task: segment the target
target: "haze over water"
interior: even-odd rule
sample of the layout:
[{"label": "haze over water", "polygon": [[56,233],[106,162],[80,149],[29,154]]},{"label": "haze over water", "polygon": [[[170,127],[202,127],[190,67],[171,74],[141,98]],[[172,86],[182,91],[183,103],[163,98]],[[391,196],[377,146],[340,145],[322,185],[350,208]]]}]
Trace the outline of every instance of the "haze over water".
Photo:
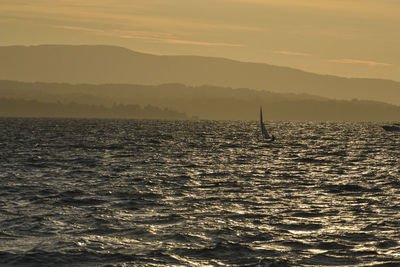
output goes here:
[{"label": "haze over water", "polygon": [[377,124],[363,123],[266,122],[267,126],[278,139],[269,145],[261,141],[258,122],[223,121],[84,120],[60,119],[12,119],[2,118],[0,124],[0,266],[71,266],[192,265],[267,266],[272,263],[287,265],[303,265],[358,266],[386,264],[391,267],[400,264],[399,226],[400,222],[400,189],[399,134],[384,132]]}]

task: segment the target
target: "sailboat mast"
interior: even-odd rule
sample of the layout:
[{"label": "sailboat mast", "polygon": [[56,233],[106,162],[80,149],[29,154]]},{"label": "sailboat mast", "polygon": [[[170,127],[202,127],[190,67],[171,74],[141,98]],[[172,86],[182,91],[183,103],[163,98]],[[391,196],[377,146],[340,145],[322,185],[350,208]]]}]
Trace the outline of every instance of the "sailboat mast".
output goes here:
[{"label": "sailboat mast", "polygon": [[268,138],[266,139],[270,138],[270,136],[267,130],[266,129],[264,124],[263,121],[262,107],[260,107],[260,126],[262,134],[265,137],[263,138]]},{"label": "sailboat mast", "polygon": [[261,131],[264,137],[265,137],[265,127],[263,121],[262,107],[260,107],[260,125]]}]

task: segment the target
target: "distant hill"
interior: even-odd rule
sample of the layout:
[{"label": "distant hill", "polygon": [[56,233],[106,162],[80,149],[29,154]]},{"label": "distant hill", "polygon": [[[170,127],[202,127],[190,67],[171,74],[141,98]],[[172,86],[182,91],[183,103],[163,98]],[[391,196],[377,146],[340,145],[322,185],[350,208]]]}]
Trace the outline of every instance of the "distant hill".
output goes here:
[{"label": "distant hill", "polygon": [[400,82],[378,79],[343,78],[334,76],[314,74],[290,68],[257,63],[240,62],[227,59],[193,56],[159,56],[135,52],[124,48],[111,46],[81,46],[59,45],[42,45],[38,46],[6,46],[0,47],[0,79],[24,81],[29,82],[41,81],[45,82],[90,83],[98,84],[119,83],[153,85],[168,83],[180,83],[193,86],[210,85],[238,88],[249,88],[284,93],[302,93],[338,99],[351,99],[355,98],[369,100],[380,101],[400,105]]},{"label": "distant hill", "polygon": [[92,105],[72,103],[67,104],[43,102],[34,100],[0,98],[0,117],[48,117],[71,118],[119,118],[142,119],[158,119],[175,120],[190,119],[183,113],[167,109],[162,109],[150,105],[143,107],[136,105],[114,105],[111,107],[107,107],[96,105]]},{"label": "distant hill", "polygon": [[156,86],[146,85],[108,84],[97,85],[91,84],[39,83],[30,83],[11,81],[0,81],[0,98],[4,98],[0,105],[0,115],[4,116],[12,111],[15,116],[23,116],[22,114],[18,115],[18,110],[24,110],[24,114],[35,116],[42,114],[54,115],[63,110],[70,110],[65,113],[73,117],[132,117],[144,118],[136,113],[142,107],[157,107],[157,116],[147,116],[146,118],[163,118],[176,119],[197,117],[201,119],[222,120],[258,120],[259,106],[263,106],[265,120],[315,120],[324,121],[328,120],[337,121],[398,121],[400,117],[400,106],[373,101],[357,100],[335,100],[307,95],[285,94],[247,89],[234,89],[225,87],[207,86],[192,87],[179,84],[165,84]]}]

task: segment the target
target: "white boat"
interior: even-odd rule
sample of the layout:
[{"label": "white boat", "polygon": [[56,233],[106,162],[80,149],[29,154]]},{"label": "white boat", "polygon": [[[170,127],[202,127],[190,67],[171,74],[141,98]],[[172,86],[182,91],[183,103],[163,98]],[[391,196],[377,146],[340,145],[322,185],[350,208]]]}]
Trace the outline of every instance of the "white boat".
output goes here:
[{"label": "white boat", "polygon": [[262,136],[264,137],[265,141],[271,142],[275,140],[275,138],[272,134],[270,135],[265,127],[263,120],[262,107],[260,107],[260,124]]}]

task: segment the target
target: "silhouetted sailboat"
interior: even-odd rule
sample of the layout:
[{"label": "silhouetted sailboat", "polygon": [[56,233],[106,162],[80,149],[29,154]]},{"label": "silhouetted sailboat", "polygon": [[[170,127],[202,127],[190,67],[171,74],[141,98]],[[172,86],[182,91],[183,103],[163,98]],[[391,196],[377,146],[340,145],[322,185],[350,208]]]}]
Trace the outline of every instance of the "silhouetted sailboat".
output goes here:
[{"label": "silhouetted sailboat", "polygon": [[260,107],[260,123],[261,131],[263,136],[266,141],[271,142],[275,140],[275,138],[272,134],[270,135],[265,127],[264,122],[263,124],[263,120],[262,107]]}]

